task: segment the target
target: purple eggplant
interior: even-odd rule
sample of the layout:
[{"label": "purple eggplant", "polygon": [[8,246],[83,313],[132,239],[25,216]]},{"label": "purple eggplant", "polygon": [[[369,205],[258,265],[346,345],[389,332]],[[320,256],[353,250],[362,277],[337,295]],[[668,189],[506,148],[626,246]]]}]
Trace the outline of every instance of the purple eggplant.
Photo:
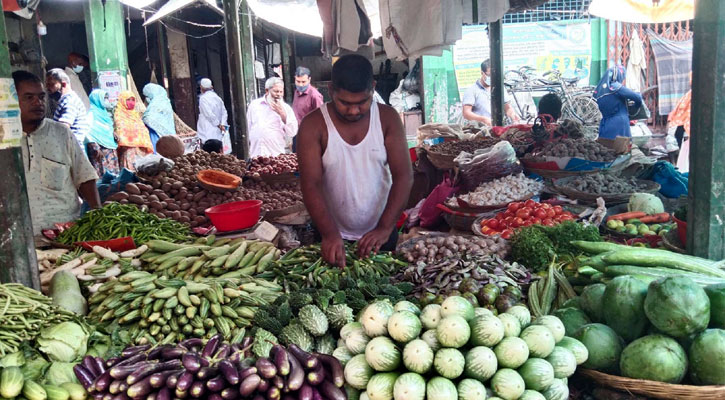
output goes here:
[{"label": "purple eggplant", "polygon": [[166,381],[166,387],[167,387],[172,390],[176,388],[178,380],[182,374],[184,372],[178,372],[177,374],[173,374],[168,377]]},{"label": "purple eggplant", "polygon": [[78,364],[73,367],[74,373],[83,387],[89,392],[94,383],[94,378],[90,372],[86,368],[79,364]]},{"label": "purple eggplant", "polygon": [[188,352],[184,348],[178,347],[165,347],[161,352],[160,356],[161,360],[167,361],[165,360],[181,359],[183,355]]},{"label": "purple eggplant", "polygon": [[206,390],[205,385],[205,383],[201,381],[198,381],[193,383],[189,391],[190,396],[193,398],[202,398]]},{"label": "purple eggplant", "polygon": [[299,390],[297,395],[299,400],[312,400],[313,390],[313,388],[308,384],[303,384]]},{"label": "purple eggplant", "polygon": [[109,394],[111,393],[107,393],[103,395],[103,400],[114,400],[112,399],[116,396]]},{"label": "purple eggplant", "polygon": [[93,395],[92,393],[92,398],[95,400],[103,400],[104,396],[104,394],[94,393]]},{"label": "purple eggplant", "polygon": [[115,380],[109,385],[108,390],[108,392],[111,394],[117,394],[121,392],[120,389],[120,384],[124,381],[120,380]]},{"label": "purple eggplant", "polygon": [[345,391],[337,386],[332,381],[326,380],[319,385],[319,389],[322,395],[328,400],[347,400],[347,396]]},{"label": "purple eggplant", "polygon": [[285,384],[283,377],[277,375],[273,377],[271,381],[271,384],[281,390],[282,389],[284,388]]},{"label": "purple eggplant", "polygon": [[181,370],[176,369],[174,370],[169,370],[157,372],[152,374],[150,378],[150,383],[152,387],[156,388],[160,388],[165,386],[168,379],[171,375],[177,375],[181,373]]},{"label": "purple eggplant", "polygon": [[235,387],[228,387],[221,391],[220,395],[222,399],[227,400],[235,400],[239,398],[239,390]]},{"label": "purple eggplant", "polygon": [[266,392],[269,388],[271,386],[268,380],[264,379],[262,379],[258,387],[258,391],[261,392]]},{"label": "purple eggplant", "polygon": [[127,358],[150,349],[152,347],[149,345],[142,345],[138,346],[133,346],[125,348],[122,352],[121,355],[122,358]]},{"label": "purple eggplant", "polygon": [[113,366],[113,367],[117,367],[129,365],[134,365],[146,360],[146,354],[141,352],[141,353],[136,354],[125,359],[120,360],[120,361]]},{"label": "purple eggplant", "polygon": [[113,357],[108,359],[105,361],[106,368],[110,368],[122,360],[121,359],[120,357]]},{"label": "purple eggplant", "polygon": [[294,344],[289,344],[288,349],[299,361],[302,366],[306,369],[311,369],[315,368],[319,364],[319,360],[315,356],[311,354],[306,352]]},{"label": "purple eggplant", "polygon": [[180,342],[180,345],[188,350],[192,350],[194,348],[200,348],[203,344],[203,340],[200,338],[190,338],[184,340]]},{"label": "purple eggplant", "polygon": [[187,391],[190,388],[194,381],[194,374],[188,371],[186,371],[182,373],[182,374],[178,379],[176,386],[176,389],[183,391]]},{"label": "purple eggplant", "polygon": [[201,360],[199,356],[195,353],[187,352],[189,353],[184,354],[182,358],[182,362],[184,367],[187,371],[194,372],[198,372],[201,367]]},{"label": "purple eggplant", "polygon": [[100,375],[95,381],[93,386],[95,391],[101,393],[105,392],[108,388],[113,380],[109,372],[109,370]]},{"label": "purple eggplant", "polygon": [[134,372],[151,364],[147,362],[141,362],[141,363],[125,365],[117,365],[109,369],[110,376],[116,379],[125,379],[129,376]]},{"label": "purple eggplant", "polygon": [[259,371],[259,375],[266,379],[270,379],[277,374],[277,369],[273,362],[265,357],[263,357],[258,359],[255,365]]},{"label": "purple eggplant", "polygon": [[126,392],[128,396],[133,398],[146,396],[155,389],[149,384],[150,377],[147,377],[129,386]]},{"label": "purple eggplant", "polygon": [[157,400],[172,400],[173,396],[172,395],[171,389],[167,387],[162,387],[157,393]]},{"label": "purple eggplant", "polygon": [[339,388],[343,387],[345,382],[344,377],[344,370],[340,361],[333,356],[324,354],[316,354],[316,356],[320,361],[327,371],[327,375],[332,378],[332,382]]},{"label": "purple eggplant", "polygon": [[120,393],[112,397],[112,400],[131,400],[131,398],[124,392],[122,393]]},{"label": "purple eggplant", "polygon": [[119,391],[122,392],[126,392],[129,387],[129,386],[125,381],[121,381],[120,385],[119,386]]},{"label": "purple eggplant", "polygon": [[281,398],[281,393],[280,389],[274,386],[273,386],[269,388],[270,389],[266,392],[266,396],[268,400],[280,400]]},{"label": "purple eggplant", "polygon": [[220,375],[206,381],[206,385],[207,389],[213,392],[219,392],[225,388],[226,386],[226,382],[223,376],[221,375]]},{"label": "purple eggplant", "polygon": [[244,337],[241,344],[241,347],[244,351],[244,357],[246,358],[251,356],[252,355],[250,347],[251,347],[253,340],[253,338],[248,336],[249,337]]},{"label": "purple eggplant", "polygon": [[148,360],[157,360],[160,358],[161,352],[166,348],[171,347],[173,346],[167,345],[161,345],[163,346],[158,346],[153,348],[148,352],[147,357]]},{"label": "purple eggplant", "polygon": [[202,357],[207,358],[211,357],[215,352],[223,338],[219,333],[208,340],[202,352]]},{"label": "purple eggplant", "polygon": [[251,400],[265,400],[265,397],[263,395],[259,394],[258,394]]},{"label": "purple eggplant", "polygon": [[257,390],[262,380],[260,376],[256,374],[252,374],[247,377],[241,382],[239,390],[239,394],[243,397],[249,396]]},{"label": "purple eggplant", "polygon": [[222,398],[221,395],[216,393],[214,393],[207,397],[208,400],[223,400],[223,396]]},{"label": "purple eggplant", "polygon": [[304,383],[305,375],[304,370],[300,363],[294,355],[290,353],[288,359],[290,363],[290,373],[287,379],[287,383],[289,390],[293,392],[301,388]]},{"label": "purple eggplant", "polygon": [[157,392],[153,392],[147,395],[145,400],[157,400],[158,393]]},{"label": "purple eggplant", "polygon": [[312,391],[312,400],[325,400],[319,391],[315,388],[313,388]]},{"label": "purple eggplant", "polygon": [[243,380],[247,377],[253,374],[257,374],[258,371],[256,367],[252,366],[241,370],[239,374],[239,380]]},{"label": "purple eggplant", "polygon": [[325,378],[325,371],[322,365],[318,365],[318,367],[313,370],[308,372],[307,375],[307,382],[314,386],[316,386],[320,384]]},{"label": "purple eggplant", "polygon": [[131,385],[154,373],[169,370],[175,370],[181,368],[182,364],[180,360],[177,359],[159,363],[150,363],[138,369],[132,373],[126,378],[126,382]]},{"label": "purple eggplant", "polygon": [[219,373],[218,368],[214,367],[202,367],[196,374],[196,378],[202,380],[210,379],[211,378],[215,376]]},{"label": "purple eggplant", "polygon": [[184,391],[177,389],[174,392],[174,394],[175,398],[180,399],[184,399],[188,397],[189,397],[189,395],[188,391]]},{"label": "purple eggplant", "polygon": [[231,362],[226,360],[223,360],[218,363],[218,367],[224,377],[229,384],[234,385],[239,383],[240,379],[238,371]]},{"label": "purple eggplant", "polygon": [[98,377],[103,371],[99,370],[97,365],[93,356],[88,355],[83,358],[82,363],[82,364],[94,377]]},{"label": "purple eggplant", "polygon": [[282,397],[282,400],[298,400],[298,397],[292,396],[294,395],[287,394]]},{"label": "purple eggplant", "polygon": [[278,344],[274,345],[270,353],[271,358],[273,359],[276,366],[280,375],[285,376],[289,374],[290,370],[289,358],[288,353],[284,347]]},{"label": "purple eggplant", "polygon": [[101,373],[105,372],[107,368],[106,367],[103,359],[99,357],[94,357],[93,360],[97,368],[100,372]]},{"label": "purple eggplant", "polygon": [[218,348],[213,357],[215,359],[226,359],[229,355],[231,352],[231,348],[228,344],[224,343],[222,343]]}]

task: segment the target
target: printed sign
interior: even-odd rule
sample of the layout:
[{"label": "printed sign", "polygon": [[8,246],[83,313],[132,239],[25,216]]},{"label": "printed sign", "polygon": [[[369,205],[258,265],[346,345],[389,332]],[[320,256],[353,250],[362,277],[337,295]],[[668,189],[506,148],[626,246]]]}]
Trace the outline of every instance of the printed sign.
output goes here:
[{"label": "printed sign", "polygon": [[13,147],[19,147],[21,139],[23,134],[17,93],[12,78],[0,78],[0,149],[5,149]]},{"label": "printed sign", "polygon": [[98,73],[98,77],[99,87],[107,92],[109,96],[109,101],[115,104],[120,94],[124,89],[124,80],[119,71],[102,71]]}]

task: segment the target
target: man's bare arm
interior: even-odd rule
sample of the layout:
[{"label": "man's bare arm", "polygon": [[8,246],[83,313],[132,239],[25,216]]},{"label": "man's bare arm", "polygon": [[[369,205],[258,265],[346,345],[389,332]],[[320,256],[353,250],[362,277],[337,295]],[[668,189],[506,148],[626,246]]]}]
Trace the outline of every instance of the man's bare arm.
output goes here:
[{"label": "man's bare arm", "polygon": [[490,126],[492,122],[491,118],[490,118],[476,114],[472,111],[473,106],[469,105],[463,105],[463,115],[464,119],[472,121],[478,121]]},{"label": "man's bare arm", "polygon": [[91,180],[83,183],[79,186],[78,191],[81,197],[87,202],[91,209],[101,208],[101,203],[99,195],[96,184],[96,180]]}]

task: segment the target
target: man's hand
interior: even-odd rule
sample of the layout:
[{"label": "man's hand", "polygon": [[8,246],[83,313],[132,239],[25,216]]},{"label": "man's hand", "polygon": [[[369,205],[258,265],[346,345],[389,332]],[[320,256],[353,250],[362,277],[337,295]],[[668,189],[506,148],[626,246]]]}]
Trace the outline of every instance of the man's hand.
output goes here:
[{"label": "man's hand", "polygon": [[270,106],[272,109],[274,111],[279,115],[283,122],[284,123],[286,123],[286,119],[287,117],[286,112],[281,102],[275,101],[270,102]]},{"label": "man's hand", "polygon": [[346,255],[343,241],[341,237],[337,236],[338,237],[327,239],[323,237],[321,243],[322,256],[325,261],[332,265],[338,266],[342,268],[346,267]]},{"label": "man's hand", "polygon": [[390,229],[380,228],[376,228],[365,234],[358,242],[358,256],[361,258],[368,257],[372,251],[376,255],[380,249],[389,239],[392,231]]}]

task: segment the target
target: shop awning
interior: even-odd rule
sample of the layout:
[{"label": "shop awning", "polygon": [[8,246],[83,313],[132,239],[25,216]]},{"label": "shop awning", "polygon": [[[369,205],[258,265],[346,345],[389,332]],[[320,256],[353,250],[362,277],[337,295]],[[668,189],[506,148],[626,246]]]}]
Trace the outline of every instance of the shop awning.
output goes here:
[{"label": "shop awning", "polygon": [[589,13],[595,16],[610,20],[634,23],[661,23],[683,21],[694,19],[694,0],[660,0],[656,1],[650,0],[593,0],[589,8]]},{"label": "shop awning", "polygon": [[317,6],[316,0],[248,0],[248,6],[255,16],[269,22],[293,31],[317,37],[322,37],[323,25]]},{"label": "shop awning", "polygon": [[224,13],[223,10],[217,6],[215,0],[170,0],[165,4],[143,24],[144,26],[152,23],[173,13],[188,7],[191,6],[204,6],[209,8],[216,12],[223,17]]}]

